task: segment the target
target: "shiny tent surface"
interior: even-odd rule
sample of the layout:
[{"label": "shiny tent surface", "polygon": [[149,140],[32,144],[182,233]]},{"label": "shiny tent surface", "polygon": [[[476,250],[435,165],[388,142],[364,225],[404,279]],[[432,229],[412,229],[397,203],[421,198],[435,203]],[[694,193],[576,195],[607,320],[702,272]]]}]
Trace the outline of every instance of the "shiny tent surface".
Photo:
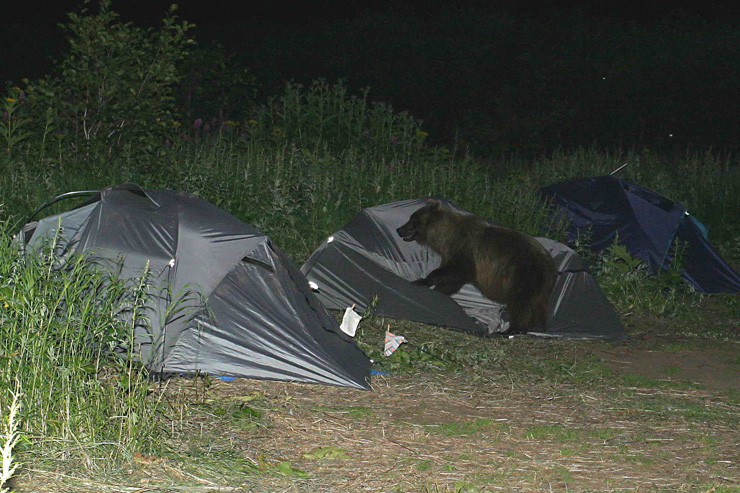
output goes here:
[{"label": "shiny tent surface", "polygon": [[182,192],[143,190],[129,184],[103,190],[92,202],[79,208],[37,221],[28,242],[29,249],[38,248],[56,234],[61,234],[65,244],[64,255],[84,253],[90,263],[119,272],[123,279],[139,279],[147,269],[150,278],[149,303],[145,315],[149,323],[137,329],[136,342],[142,361],[153,371],[168,374],[205,374],[326,384],[369,389],[370,362],[354,341],[341,331],[336,321],[312,293],[305,278],[286,255],[264,234],[200,198]]},{"label": "shiny tent surface", "polygon": [[611,176],[598,176],[571,180],[541,188],[540,193],[554,204],[563,215],[569,219],[568,240],[575,241],[579,235],[589,238],[591,250],[599,251],[609,247],[616,239],[627,248],[631,255],[643,259],[653,273],[670,265],[673,245],[677,239],[687,246],[682,257],[683,278],[692,284],[697,291],[709,293],[740,293],[740,277],[712,246],[707,238],[706,229],[684,206],[648,189],[629,181]]},{"label": "shiny tent surface", "polygon": [[[456,294],[448,296],[427,288],[413,285],[409,282],[424,277],[440,265],[440,257],[430,249],[415,242],[405,242],[396,234],[396,229],[405,223],[411,214],[425,204],[427,199],[421,198],[380,205],[362,210],[341,229],[321,244],[300,269],[315,286],[317,296],[328,308],[342,310],[354,304],[361,313],[375,301],[374,313],[386,317],[416,321],[481,335],[505,333],[508,328],[504,306],[487,299],[471,284],[466,285]],[[624,328],[617,314],[579,256],[565,245],[546,238],[536,238],[551,254],[558,270],[556,286],[550,301],[546,331],[539,335],[556,337],[618,339],[624,338]],[[461,212],[468,212],[441,198],[445,204]]]}]

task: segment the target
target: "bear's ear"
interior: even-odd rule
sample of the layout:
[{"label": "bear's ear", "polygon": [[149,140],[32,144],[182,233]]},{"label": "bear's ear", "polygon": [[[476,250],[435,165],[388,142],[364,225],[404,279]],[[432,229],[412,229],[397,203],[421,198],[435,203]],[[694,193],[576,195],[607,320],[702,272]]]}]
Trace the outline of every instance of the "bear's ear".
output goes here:
[{"label": "bear's ear", "polygon": [[442,202],[436,199],[428,199],[426,205],[432,211],[439,211],[442,207]]}]

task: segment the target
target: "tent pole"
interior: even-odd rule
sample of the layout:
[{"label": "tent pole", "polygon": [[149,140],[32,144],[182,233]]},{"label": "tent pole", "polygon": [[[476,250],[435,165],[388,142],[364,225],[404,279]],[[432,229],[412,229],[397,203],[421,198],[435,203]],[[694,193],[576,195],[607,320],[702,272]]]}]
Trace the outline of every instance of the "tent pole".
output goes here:
[{"label": "tent pole", "polygon": [[627,166],[628,166],[629,162],[625,163],[610,173],[610,176],[612,176],[614,175],[621,170]]}]

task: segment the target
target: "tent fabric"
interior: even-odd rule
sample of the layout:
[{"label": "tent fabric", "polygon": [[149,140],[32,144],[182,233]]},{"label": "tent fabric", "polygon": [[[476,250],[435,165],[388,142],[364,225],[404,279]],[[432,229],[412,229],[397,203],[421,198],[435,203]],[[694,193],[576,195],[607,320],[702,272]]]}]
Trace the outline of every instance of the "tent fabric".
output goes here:
[{"label": "tent fabric", "polygon": [[118,271],[122,279],[139,279],[149,270],[151,302],[144,313],[149,323],[137,329],[135,336],[142,360],[152,371],[167,374],[205,374],[326,384],[369,389],[370,362],[354,341],[341,331],[337,322],[316,298],[302,273],[281,250],[264,234],[198,197],[181,192],[145,190],[128,184],[103,190],[89,204],[27,225],[29,251],[37,250],[60,230],[66,248],[64,255],[83,253],[91,264]]},{"label": "tent fabric", "polygon": [[[504,306],[487,299],[471,284],[466,285],[456,294],[448,296],[431,289],[413,285],[409,282],[425,276],[440,265],[440,257],[430,249],[415,242],[404,242],[395,231],[405,223],[412,213],[424,205],[427,199],[421,198],[380,205],[362,210],[341,229],[322,243],[301,268],[315,290],[320,301],[330,309],[342,310],[354,304],[358,312],[365,312],[372,304],[374,313],[386,317],[416,321],[480,335],[504,334],[508,329],[507,314]],[[552,255],[559,273],[548,311],[547,330],[538,335],[558,337],[608,339],[624,338],[624,328],[617,314],[579,256],[565,245],[546,238],[537,238]],[[438,199],[459,212],[467,212],[444,199]]]},{"label": "tent fabric", "polygon": [[611,176],[600,176],[572,180],[541,188],[541,194],[552,202],[570,221],[567,233],[569,241],[575,241],[580,234],[589,239],[591,248],[595,251],[600,251],[610,246],[616,239],[627,248],[631,255],[643,259],[653,273],[670,265],[672,250],[676,238],[688,245],[683,257],[683,277],[694,286],[697,291],[709,293],[740,293],[740,275],[729,266],[714,249],[707,239],[706,228],[681,205],[657,193],[629,181]]}]

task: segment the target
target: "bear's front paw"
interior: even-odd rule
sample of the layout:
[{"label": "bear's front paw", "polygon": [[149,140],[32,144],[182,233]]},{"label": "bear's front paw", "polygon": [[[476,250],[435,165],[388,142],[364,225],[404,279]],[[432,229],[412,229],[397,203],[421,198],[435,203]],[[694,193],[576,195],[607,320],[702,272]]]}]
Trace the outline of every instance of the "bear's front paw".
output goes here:
[{"label": "bear's front paw", "polygon": [[426,279],[422,278],[423,279],[418,279],[414,281],[411,282],[411,284],[416,286],[427,287],[430,285],[428,281]]}]

